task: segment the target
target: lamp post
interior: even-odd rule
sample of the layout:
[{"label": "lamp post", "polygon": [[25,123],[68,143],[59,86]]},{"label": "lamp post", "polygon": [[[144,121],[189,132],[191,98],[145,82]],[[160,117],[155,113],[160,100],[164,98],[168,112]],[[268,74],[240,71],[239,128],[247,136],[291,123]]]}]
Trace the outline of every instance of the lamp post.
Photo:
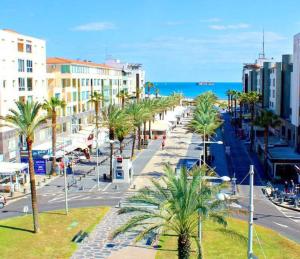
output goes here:
[{"label": "lamp post", "polygon": [[[202,241],[202,225],[201,212],[199,208],[198,213],[198,237],[200,245],[201,245]],[[203,164],[206,165],[205,145],[206,143],[217,144],[223,144],[223,142],[221,141],[206,141],[205,138],[205,131],[204,129],[203,144],[203,150],[204,154],[203,159]],[[221,179],[223,181],[230,181],[230,178],[226,176],[221,176],[223,177],[217,177],[214,179]],[[200,177],[202,178],[200,182],[200,191],[202,187],[201,182],[202,184],[202,179],[208,179],[208,177],[204,176]],[[201,163],[201,159],[200,157],[200,161]]]}]

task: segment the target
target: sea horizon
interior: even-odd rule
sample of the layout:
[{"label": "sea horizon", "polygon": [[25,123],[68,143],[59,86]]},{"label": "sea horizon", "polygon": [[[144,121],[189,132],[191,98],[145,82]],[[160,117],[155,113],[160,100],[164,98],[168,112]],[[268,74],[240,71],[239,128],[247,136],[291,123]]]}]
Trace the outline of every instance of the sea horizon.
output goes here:
[{"label": "sea horizon", "polygon": [[[216,94],[218,98],[223,100],[227,99],[226,92],[227,90],[232,89],[238,91],[242,90],[242,82],[222,82],[204,81],[206,82],[213,83],[213,85],[197,85],[198,82],[153,82],[154,86],[150,92],[155,95],[156,89],[159,89],[159,95],[167,96],[175,92],[177,93],[181,93],[187,98],[194,98],[199,95],[205,92],[210,91]],[[147,88],[146,91],[147,93]]]}]

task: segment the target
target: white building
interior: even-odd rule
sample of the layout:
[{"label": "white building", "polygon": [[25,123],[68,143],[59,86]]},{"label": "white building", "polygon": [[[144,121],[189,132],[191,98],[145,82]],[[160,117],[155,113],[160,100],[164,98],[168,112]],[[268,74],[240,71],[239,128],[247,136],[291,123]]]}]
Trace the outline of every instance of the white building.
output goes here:
[{"label": "white building", "polygon": [[[8,114],[10,108],[15,108],[15,102],[20,100],[21,101],[32,100],[41,102],[47,98],[46,75],[46,44],[44,40],[28,36],[23,35],[11,30],[0,30],[0,112],[0,116],[4,116]],[[7,127],[0,127],[0,150],[1,158],[8,160],[15,160],[18,152],[18,139],[15,135],[15,131]]]},{"label": "white building", "polygon": [[279,116],[280,116],[281,112],[281,86],[282,88],[281,79],[282,70],[281,67],[281,62],[277,62],[275,63],[274,63],[271,69],[270,74],[269,87],[270,91],[269,100],[269,109]]}]

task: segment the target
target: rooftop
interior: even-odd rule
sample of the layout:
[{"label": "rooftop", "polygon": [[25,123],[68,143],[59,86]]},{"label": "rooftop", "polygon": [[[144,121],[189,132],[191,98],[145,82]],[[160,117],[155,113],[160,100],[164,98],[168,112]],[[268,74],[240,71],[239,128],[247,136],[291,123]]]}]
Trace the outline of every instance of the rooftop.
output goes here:
[{"label": "rooftop", "polygon": [[102,68],[106,68],[111,69],[112,67],[105,64],[95,63],[91,61],[83,60],[76,60],[64,58],[58,57],[50,57],[48,58],[47,59],[47,64],[72,64],[88,66],[98,67]]}]

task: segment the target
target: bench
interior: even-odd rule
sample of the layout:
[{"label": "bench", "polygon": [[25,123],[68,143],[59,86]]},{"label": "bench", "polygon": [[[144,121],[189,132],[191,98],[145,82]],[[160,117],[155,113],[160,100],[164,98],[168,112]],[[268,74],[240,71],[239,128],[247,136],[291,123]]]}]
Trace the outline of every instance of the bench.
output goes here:
[{"label": "bench", "polygon": [[84,232],[81,230],[73,237],[72,242],[77,243],[82,243],[87,236],[88,238],[88,233],[86,232]]}]

